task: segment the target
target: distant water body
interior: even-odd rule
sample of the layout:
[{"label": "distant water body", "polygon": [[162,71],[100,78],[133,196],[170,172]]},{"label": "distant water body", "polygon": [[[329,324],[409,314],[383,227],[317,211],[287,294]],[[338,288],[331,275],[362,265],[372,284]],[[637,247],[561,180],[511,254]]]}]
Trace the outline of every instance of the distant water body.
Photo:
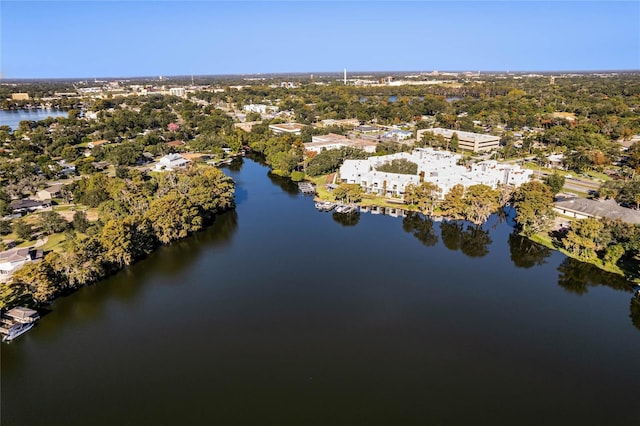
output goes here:
[{"label": "distant water body", "polygon": [[24,120],[35,121],[45,120],[48,117],[53,117],[55,118],[60,116],[67,117],[69,112],[57,109],[28,109],[30,110],[21,109],[19,110],[0,110],[0,125],[8,125],[14,132],[18,127],[19,123]]},{"label": "distant water body", "polygon": [[237,159],[226,171],[237,182],[235,211],[220,215],[209,229],[160,249],[148,257],[104,281],[57,300],[33,330],[9,344],[1,344],[1,425],[402,425],[637,425],[640,418],[640,312],[628,282],[515,235],[509,222],[494,215],[481,229],[462,222],[435,222],[418,217],[398,218],[374,214],[347,215],[317,212],[310,197],[302,197],[291,181],[270,175],[266,167],[254,161]]}]

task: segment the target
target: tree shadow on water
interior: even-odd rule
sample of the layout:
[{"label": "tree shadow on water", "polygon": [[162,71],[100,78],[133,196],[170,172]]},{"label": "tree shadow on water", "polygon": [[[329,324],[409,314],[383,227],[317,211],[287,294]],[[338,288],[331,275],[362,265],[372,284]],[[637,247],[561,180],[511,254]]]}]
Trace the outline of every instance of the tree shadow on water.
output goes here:
[{"label": "tree shadow on water", "polygon": [[465,230],[464,222],[450,221],[444,221],[440,223],[441,237],[445,246],[449,249],[455,251],[459,250],[469,257],[485,257],[489,252],[489,245],[493,242],[489,235],[489,231],[484,230],[481,226],[477,226],[468,224]]},{"label": "tree shadow on water", "polygon": [[299,193],[299,189],[297,183],[293,182],[290,178],[281,176],[268,172],[267,175],[271,181],[273,183],[281,188],[284,192],[288,194],[297,196]]},{"label": "tree shadow on water", "polygon": [[435,246],[439,240],[433,225],[435,223],[431,219],[423,216],[418,213],[410,212],[403,219],[402,224],[403,230],[411,234],[423,244],[428,247]]},{"label": "tree shadow on water", "polygon": [[522,236],[515,232],[514,232],[509,235],[508,242],[512,261],[515,266],[521,268],[529,268],[542,265],[546,263],[546,259],[551,255],[552,250],[540,244],[533,242],[529,238]]},{"label": "tree shadow on water", "polygon": [[360,212],[344,213],[334,212],[332,215],[333,220],[345,227],[358,225],[360,218]]}]

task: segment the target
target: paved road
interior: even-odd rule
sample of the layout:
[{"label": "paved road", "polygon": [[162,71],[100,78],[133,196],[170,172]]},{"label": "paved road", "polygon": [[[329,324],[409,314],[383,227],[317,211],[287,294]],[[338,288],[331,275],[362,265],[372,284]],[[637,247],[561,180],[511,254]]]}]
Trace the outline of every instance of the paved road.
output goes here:
[{"label": "paved road", "polygon": [[[570,190],[583,192],[596,191],[601,187],[601,183],[590,179],[586,179],[570,177],[566,177],[564,188]],[[541,178],[547,175],[552,174],[551,172],[538,171],[534,171],[534,176]]]}]

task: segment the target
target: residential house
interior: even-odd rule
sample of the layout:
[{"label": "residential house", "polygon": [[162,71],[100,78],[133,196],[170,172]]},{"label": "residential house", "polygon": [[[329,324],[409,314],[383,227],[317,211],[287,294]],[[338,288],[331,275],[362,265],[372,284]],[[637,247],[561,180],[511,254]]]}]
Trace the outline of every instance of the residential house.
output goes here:
[{"label": "residential house", "polygon": [[6,251],[0,252],[0,282],[4,282],[8,280],[16,270],[20,269],[26,263],[42,258],[42,251],[38,249],[38,251],[33,248],[16,248]]},{"label": "residential house", "polygon": [[41,201],[49,201],[56,197],[60,195],[62,188],[63,184],[54,184],[42,190],[37,192],[36,197]]},{"label": "residential house", "polygon": [[101,171],[109,167],[109,163],[105,161],[99,161],[97,162],[93,162],[91,163],[93,167],[97,170]]},{"label": "residential house", "polygon": [[172,171],[178,169],[185,168],[190,161],[179,154],[169,154],[164,156],[163,156],[155,166],[155,171]]},{"label": "residential house", "polygon": [[23,199],[11,201],[10,206],[13,212],[21,214],[31,212],[38,210],[42,210],[51,207],[51,200],[41,200]]},{"label": "residential house", "polygon": [[[68,163],[63,159],[56,162],[61,169],[59,173],[67,175],[76,173],[76,166],[73,164]],[[49,166],[52,171],[55,167],[51,165]]]},{"label": "residential house", "polygon": [[548,166],[552,168],[563,168],[564,166],[564,158],[563,154],[553,154],[546,157],[546,158],[548,162]]},{"label": "residential house", "polygon": [[613,220],[619,220],[623,222],[634,224],[640,224],[640,211],[635,210],[618,205],[615,200],[594,200],[583,198],[570,198],[557,201],[554,204],[554,210],[561,214],[578,219],[583,219],[591,217],[600,219],[605,218]]},{"label": "residential house", "polygon": [[90,149],[97,148],[95,147],[101,146],[105,144],[107,144],[110,142],[107,140],[100,140],[96,141],[92,141],[87,144],[87,147]]}]

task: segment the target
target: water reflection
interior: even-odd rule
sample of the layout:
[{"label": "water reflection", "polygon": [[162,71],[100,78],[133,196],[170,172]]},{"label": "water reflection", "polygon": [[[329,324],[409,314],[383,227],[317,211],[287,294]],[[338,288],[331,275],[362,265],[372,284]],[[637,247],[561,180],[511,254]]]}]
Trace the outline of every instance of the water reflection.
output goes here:
[{"label": "water reflection", "polygon": [[640,330],[640,292],[631,299],[630,306],[630,316],[632,323],[636,328]]},{"label": "water reflection", "polygon": [[236,210],[217,215],[213,224],[206,229],[182,240],[163,246],[143,260],[119,271],[114,275],[93,285],[81,289],[68,297],[60,298],[54,302],[54,314],[49,321],[41,321],[38,325],[39,338],[53,339],[70,324],[84,324],[87,320],[101,317],[107,305],[106,300],[115,299],[122,303],[135,304],[145,287],[154,281],[153,277],[163,277],[162,281],[176,285],[185,284],[181,279],[166,279],[172,276],[176,276],[188,269],[201,255],[204,250],[224,248],[229,244],[239,224]]},{"label": "water reflection", "polygon": [[539,266],[545,263],[547,258],[551,255],[552,251],[548,248],[514,232],[509,235],[508,242],[511,255],[511,259],[515,266],[522,268],[530,268],[534,266]]},{"label": "water reflection", "polygon": [[280,176],[267,171],[267,175],[271,181],[273,183],[279,186],[284,192],[288,194],[297,196],[299,194],[299,190],[298,185],[289,178]]},{"label": "water reflection", "polygon": [[455,251],[459,250],[464,254],[470,257],[485,257],[489,252],[489,245],[493,242],[489,235],[489,231],[485,230],[480,226],[476,226],[468,224],[465,230],[463,222],[447,221],[442,221],[440,226],[443,243],[448,249]]},{"label": "water reflection", "polygon": [[468,225],[466,231],[462,233],[461,240],[461,252],[470,257],[485,257],[489,252],[488,246],[493,242],[489,235],[489,231],[483,229],[479,226]]},{"label": "water reflection", "polygon": [[410,212],[404,217],[402,223],[403,230],[411,234],[416,238],[424,245],[428,247],[434,247],[438,242],[438,237],[435,232],[433,220],[414,212]]},{"label": "water reflection", "polygon": [[462,228],[463,224],[459,222],[449,221],[443,221],[440,225],[441,235],[444,246],[449,250],[456,251],[460,249]]},{"label": "water reflection", "polygon": [[231,163],[226,166],[230,171],[234,172],[238,172],[241,170],[244,163],[244,159],[241,157],[234,157]]},{"label": "water reflection", "polygon": [[587,293],[588,287],[605,286],[618,290],[625,291],[631,291],[630,283],[623,277],[603,270],[589,263],[584,263],[572,258],[566,257],[558,268],[559,273],[558,284],[570,293],[581,295]]},{"label": "water reflection", "polygon": [[332,215],[333,220],[345,227],[348,226],[354,226],[358,224],[360,219],[360,212],[344,213],[334,212]]},{"label": "water reflection", "polygon": [[[622,276],[604,271],[591,264],[581,262],[572,258],[566,258],[558,268],[559,274],[558,284],[570,293],[581,295],[588,293],[589,287],[602,286],[606,286],[618,291],[633,292],[633,288],[629,281]],[[640,330],[640,293],[635,292],[630,302],[630,317],[633,325]]]}]

